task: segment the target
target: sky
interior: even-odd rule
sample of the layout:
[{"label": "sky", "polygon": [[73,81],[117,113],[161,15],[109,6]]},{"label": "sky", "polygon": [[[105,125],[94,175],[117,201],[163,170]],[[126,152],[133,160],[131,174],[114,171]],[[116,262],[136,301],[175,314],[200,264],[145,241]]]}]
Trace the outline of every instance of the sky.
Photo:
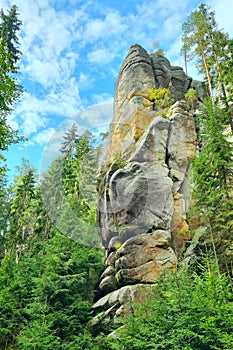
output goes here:
[{"label": "sky", "polygon": [[[183,66],[183,61],[179,54],[181,46],[182,24],[187,18],[191,11],[195,10],[202,1],[190,0],[84,0],[0,0],[0,7],[7,11],[14,3],[18,7],[19,18],[23,23],[19,36],[22,55],[20,66],[19,82],[25,90],[20,102],[16,105],[14,111],[9,117],[10,126],[26,137],[27,141],[11,147],[7,155],[7,165],[11,170],[10,179],[14,173],[15,166],[20,165],[22,157],[28,159],[38,172],[44,171],[52,159],[58,155],[62,136],[75,122],[80,134],[87,128],[94,132],[107,130],[112,118],[112,105],[117,78],[120,67],[132,44],[139,43],[149,52],[154,50],[153,43],[158,42],[158,46],[173,65]],[[233,0],[209,0],[205,2],[216,12],[216,18],[219,25],[233,37],[233,23],[232,19],[233,5]],[[188,72],[193,78],[198,77],[194,67]]]}]

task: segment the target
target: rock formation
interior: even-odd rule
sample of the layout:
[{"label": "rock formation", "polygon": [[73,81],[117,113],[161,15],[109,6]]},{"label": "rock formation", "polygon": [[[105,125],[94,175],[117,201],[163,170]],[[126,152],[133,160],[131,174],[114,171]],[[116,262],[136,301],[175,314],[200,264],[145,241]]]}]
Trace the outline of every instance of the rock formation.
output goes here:
[{"label": "rock formation", "polygon": [[[121,324],[121,317],[128,309],[131,301],[139,301],[145,298],[147,290],[151,284],[155,283],[159,274],[168,269],[176,269],[178,260],[185,248],[185,240],[189,239],[189,232],[186,220],[186,213],[189,206],[190,190],[190,164],[196,153],[196,132],[194,118],[190,108],[184,100],[184,96],[188,89],[193,86],[197,87],[197,83],[185,74],[182,68],[171,66],[166,58],[157,54],[148,54],[140,45],[133,45],[120,70],[114,103],[114,118],[111,124],[109,136],[100,164],[98,180],[99,201],[98,216],[100,236],[106,251],[105,269],[100,278],[96,302],[93,307],[96,316],[92,321],[92,327],[95,332],[103,331],[108,333],[113,324]],[[149,98],[148,90],[152,88],[168,88],[174,101],[169,110],[158,109]]]}]

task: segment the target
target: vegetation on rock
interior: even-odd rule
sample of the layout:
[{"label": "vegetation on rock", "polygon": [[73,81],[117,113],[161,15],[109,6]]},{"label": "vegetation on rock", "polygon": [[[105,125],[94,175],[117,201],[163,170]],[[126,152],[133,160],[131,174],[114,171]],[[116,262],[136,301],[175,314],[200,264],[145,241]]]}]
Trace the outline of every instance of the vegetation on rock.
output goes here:
[{"label": "vegetation on rock", "polygon": [[194,108],[194,103],[197,101],[198,97],[197,92],[194,88],[190,88],[185,95],[185,98],[188,103],[192,108],[193,110]]},{"label": "vegetation on rock", "polygon": [[170,90],[166,88],[162,88],[152,89],[153,88],[149,89],[149,98],[154,104],[159,106],[163,108],[170,107],[174,101],[170,97]]}]

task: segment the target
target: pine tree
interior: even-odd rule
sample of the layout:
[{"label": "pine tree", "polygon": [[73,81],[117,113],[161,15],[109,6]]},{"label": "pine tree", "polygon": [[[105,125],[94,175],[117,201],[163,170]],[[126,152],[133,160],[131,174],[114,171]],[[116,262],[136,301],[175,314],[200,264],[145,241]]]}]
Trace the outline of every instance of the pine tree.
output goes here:
[{"label": "pine tree", "polygon": [[186,22],[182,25],[183,33],[183,38],[182,36],[183,43],[182,52],[185,52],[186,56],[185,55],[186,59],[190,60],[196,57],[198,66],[201,72],[205,72],[208,84],[210,96],[212,96],[213,92],[212,79],[211,80],[210,68],[208,60],[209,56],[209,46],[211,46],[211,42],[212,34],[216,29],[216,25],[213,12],[209,12],[209,8],[207,8],[205,4],[201,4],[198,10],[191,13],[188,17]]},{"label": "pine tree", "polygon": [[232,240],[231,235],[233,214],[232,209],[232,175],[233,171],[232,162],[233,157],[232,150],[232,142],[229,141],[233,130],[233,123],[231,106],[233,96],[232,91],[233,81],[231,72],[232,62],[232,41],[226,33],[219,29],[215,18],[215,14],[208,6],[201,4],[197,10],[191,13],[187,20],[183,25],[183,46],[182,50],[189,54],[188,59],[196,59],[199,68],[201,72],[205,73],[208,83],[209,93],[212,100],[206,99],[205,104],[204,112],[199,115],[198,125],[199,135],[199,142],[202,146],[193,166],[195,208],[200,215],[202,227],[206,227],[205,231],[210,237],[216,261],[219,261],[220,266],[220,270],[227,269],[230,273],[232,261],[231,246],[232,248]]},{"label": "pine tree", "polygon": [[195,59],[200,72],[204,73],[207,79],[209,94],[211,97],[213,102],[217,102],[217,99],[221,100],[224,104],[227,111],[227,122],[233,132],[233,125],[232,112],[229,103],[233,99],[232,88],[232,73],[228,71],[228,67],[232,67],[232,55],[233,51],[232,40],[230,40],[228,35],[221,30],[219,30],[215,17],[215,13],[205,4],[201,4],[197,10],[191,13],[182,27],[183,31],[183,36],[182,38],[183,44],[181,52],[185,54],[185,60],[191,60]]}]

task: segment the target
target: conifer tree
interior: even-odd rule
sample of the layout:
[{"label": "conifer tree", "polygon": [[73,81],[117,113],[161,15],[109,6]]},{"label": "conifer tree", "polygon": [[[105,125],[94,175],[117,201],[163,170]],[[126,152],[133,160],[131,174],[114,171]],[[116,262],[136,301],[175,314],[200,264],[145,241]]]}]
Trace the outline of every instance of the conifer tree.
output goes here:
[{"label": "conifer tree", "polygon": [[[17,36],[22,22],[18,18],[17,7],[13,6],[10,11],[6,15],[2,9],[0,15],[0,161],[5,161],[4,152],[8,149],[9,145],[19,142],[22,138],[18,137],[17,133],[11,128],[7,121],[7,116],[11,111],[15,102],[18,101],[23,91],[22,87],[18,85],[16,80],[17,64],[20,57],[20,52],[18,48],[18,38]],[[0,181],[6,171],[6,167],[3,165],[0,166]]]},{"label": "conifer tree", "polygon": [[[230,40],[228,34],[219,29],[215,18],[215,14],[206,4],[201,4],[197,10],[192,12],[182,27],[183,31],[183,36],[182,38],[183,44],[181,52],[185,54],[185,60],[196,60],[197,66],[201,72],[205,74],[208,84],[209,93],[213,101],[216,101],[216,97],[221,97],[228,111],[230,113],[229,100],[232,100],[233,96],[231,92],[232,88],[232,74],[228,72],[228,66],[232,68],[232,40]],[[227,119],[233,132],[233,122],[231,114],[229,113]]]},{"label": "conifer tree", "polygon": [[198,125],[199,133],[199,142],[202,146],[199,154],[194,162],[193,171],[195,184],[194,189],[194,197],[196,201],[195,207],[201,216],[202,226],[206,228],[206,232],[210,235],[216,261],[220,262],[220,270],[231,270],[232,258],[231,250],[232,244],[232,240],[231,235],[233,218],[232,205],[232,179],[233,171],[232,160],[233,158],[231,136],[233,129],[233,123],[231,105],[233,101],[232,86],[233,86],[232,69],[232,40],[229,39],[228,35],[218,28],[215,18],[215,14],[211,9],[202,3],[197,10],[191,13],[187,20],[183,25],[183,46],[182,50],[189,54],[189,59],[196,59],[197,64],[201,72],[205,73],[208,82],[209,94],[212,100],[206,99],[203,113],[199,115]]},{"label": "conifer tree", "polygon": [[193,163],[194,190],[193,197],[195,200],[195,207],[201,218],[202,224],[211,238],[214,250],[216,261],[220,260],[222,269],[230,269],[233,262],[233,255],[230,254],[233,241],[232,237],[233,223],[233,185],[232,181],[233,175],[233,145],[228,140],[225,133],[224,123],[226,111],[215,105],[211,100],[207,100],[205,104],[205,112],[199,116],[200,137],[202,144],[201,152],[197,156]]}]

